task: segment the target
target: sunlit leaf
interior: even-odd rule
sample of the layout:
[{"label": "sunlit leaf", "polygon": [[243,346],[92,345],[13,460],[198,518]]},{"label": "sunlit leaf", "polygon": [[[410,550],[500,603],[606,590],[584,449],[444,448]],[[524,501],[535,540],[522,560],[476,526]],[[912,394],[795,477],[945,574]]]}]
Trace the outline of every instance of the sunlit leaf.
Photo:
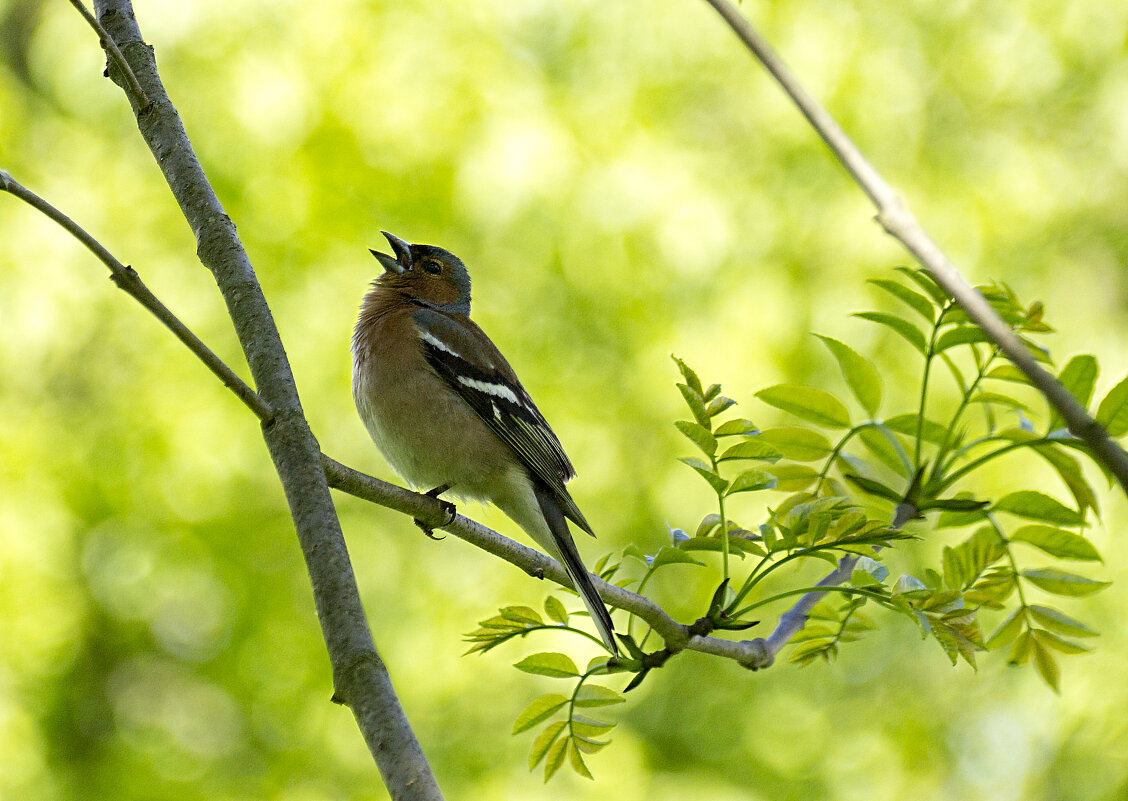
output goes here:
[{"label": "sunlit leaf", "polygon": [[548,750],[545,760],[544,782],[549,781],[562,765],[566,756],[570,740],[567,736],[555,741]]},{"label": "sunlit leaf", "polygon": [[937,339],[934,349],[934,353],[941,353],[952,347],[968,344],[976,344],[992,341],[978,326],[961,326],[946,331]]},{"label": "sunlit leaf", "polygon": [[987,372],[985,377],[1000,380],[1027,385],[1029,385],[1029,380],[1023,372],[1012,364],[1004,364],[996,367]]},{"label": "sunlit leaf", "polygon": [[775,462],[780,460],[785,455],[758,436],[741,441],[724,451],[722,455],[717,459],[718,462],[730,460],[741,459]]},{"label": "sunlit leaf", "polygon": [[1001,647],[1012,641],[1022,629],[1025,617],[1021,606],[1010,614],[989,637],[986,642],[986,648],[993,649]]},{"label": "sunlit leaf", "polygon": [[681,457],[679,460],[693,469],[707,481],[713,488],[716,493],[723,493],[728,487],[728,481],[717,474],[710,465],[694,457]]},{"label": "sunlit leaf", "polygon": [[1100,404],[1097,411],[1096,420],[1106,428],[1111,437],[1120,437],[1128,432],[1128,379],[1127,377],[1110,390]]},{"label": "sunlit leaf", "polygon": [[[889,418],[883,421],[884,426],[893,431],[916,438],[918,414],[907,413]],[[925,418],[921,426],[921,439],[938,445],[943,445],[948,434],[947,428],[931,420]]]},{"label": "sunlit leaf", "polygon": [[576,696],[575,707],[592,707],[605,706],[625,702],[625,697],[619,693],[600,685],[586,684],[581,687]]},{"label": "sunlit leaf", "polygon": [[884,290],[915,310],[931,324],[935,322],[935,308],[932,300],[899,282],[887,279],[869,279],[868,282]]},{"label": "sunlit leaf", "polygon": [[939,307],[944,307],[949,301],[948,295],[927,272],[919,268],[912,268],[905,266],[898,266],[893,268],[911,280],[927,293]]},{"label": "sunlit leaf", "polygon": [[546,694],[534,699],[518,716],[515,721],[512,733],[516,734],[531,728],[549,717],[570,700],[566,697],[558,694]]},{"label": "sunlit leaf", "polygon": [[1042,569],[1029,569],[1021,571],[1022,576],[1041,589],[1054,594],[1075,597],[1090,595],[1110,586],[1111,582],[1094,580],[1086,577],[1050,568]]},{"label": "sunlit leaf", "polygon": [[1030,647],[1037,671],[1051,688],[1056,692],[1060,692],[1060,669],[1055,658],[1047,646],[1031,633]]},{"label": "sunlit leaf", "polygon": [[1097,631],[1075,619],[1053,608],[1037,605],[1031,605],[1026,608],[1034,618],[1046,628],[1066,636],[1083,637],[1094,637],[1099,635]]},{"label": "sunlit leaf", "polygon": [[528,673],[556,678],[572,678],[580,675],[572,659],[565,654],[554,652],[543,652],[526,657],[513,665],[518,669]]},{"label": "sunlit leaf", "polygon": [[567,725],[567,721],[559,721],[549,725],[543,730],[534,741],[530,751],[529,760],[529,770],[532,771],[537,765],[543,759],[550,748]]},{"label": "sunlit leaf", "polygon": [[778,427],[762,431],[756,439],[779,450],[789,459],[802,462],[813,461],[826,457],[832,452],[832,446],[824,435],[810,429],[798,427]]},{"label": "sunlit leaf", "polygon": [[544,605],[545,611],[549,618],[559,623],[563,624],[567,624],[568,613],[563,603],[554,596],[549,595],[545,600]]},{"label": "sunlit leaf", "polygon": [[1076,511],[1065,506],[1058,501],[1040,492],[1032,490],[1023,490],[1008,494],[998,501],[991,509],[996,512],[1005,512],[1029,519],[1065,525],[1084,525],[1084,518]]},{"label": "sunlit leaf", "polygon": [[703,426],[698,423],[680,420],[675,422],[675,427],[684,435],[696,444],[699,449],[708,456],[713,456],[716,452],[718,445],[716,438]]},{"label": "sunlit leaf", "polygon": [[1065,654],[1077,654],[1089,652],[1093,650],[1090,646],[1083,645],[1063,638],[1052,632],[1038,629],[1033,629],[1032,634],[1037,641],[1041,644]]},{"label": "sunlit leaf", "polygon": [[820,425],[833,428],[847,428],[851,425],[849,415],[844,405],[831,394],[822,390],[804,386],[780,384],[758,391],[755,395],[763,402]]},{"label": "sunlit leaf", "polygon": [[543,620],[537,611],[527,606],[508,606],[499,610],[502,617],[506,620],[521,624],[526,624],[539,625],[543,624]]},{"label": "sunlit leaf", "polygon": [[784,464],[786,465],[774,465],[763,470],[774,476],[776,481],[774,489],[784,491],[794,492],[805,489],[817,480],[818,474],[813,468],[803,465]]},{"label": "sunlit leaf", "polygon": [[923,355],[927,352],[928,343],[924,334],[917,326],[910,322],[894,315],[878,312],[862,312],[851,315],[883,325],[893,330],[905,339],[919,352]]},{"label": "sunlit leaf", "polygon": [[1101,557],[1094,546],[1083,536],[1064,529],[1041,525],[1028,525],[1017,530],[1011,537],[1012,542],[1024,542],[1034,546],[1053,556],[1064,559],[1100,561]]},{"label": "sunlit leaf", "polygon": [[677,356],[671,355],[671,357],[678,367],[686,383],[697,395],[703,399],[705,394],[702,383],[696,372]]},{"label": "sunlit leaf", "polygon": [[[837,360],[846,383],[862,407],[871,416],[875,416],[882,397],[882,381],[874,365],[843,342],[829,337],[815,334],[825,344]],[[903,288],[900,284],[889,282],[897,286]]]},{"label": "sunlit leaf", "polygon": [[697,422],[706,429],[711,428],[711,418],[706,409],[705,403],[701,395],[685,384],[678,383],[677,386]]},{"label": "sunlit leaf", "polygon": [[717,437],[739,435],[748,435],[757,433],[758,429],[752,421],[744,418],[740,418],[726,421],[716,428],[713,434]]},{"label": "sunlit leaf", "polygon": [[[1060,372],[1058,378],[1065,387],[1077,400],[1082,407],[1087,408],[1092,396],[1093,389],[1098,373],[1098,364],[1095,357],[1087,354],[1073,356]],[[1048,430],[1054,430],[1064,426],[1064,422],[1057,410],[1051,407],[1050,420]]]},{"label": "sunlit leaf", "polygon": [[576,773],[589,779],[594,779],[574,741],[572,741],[569,751],[569,757],[570,763]]}]

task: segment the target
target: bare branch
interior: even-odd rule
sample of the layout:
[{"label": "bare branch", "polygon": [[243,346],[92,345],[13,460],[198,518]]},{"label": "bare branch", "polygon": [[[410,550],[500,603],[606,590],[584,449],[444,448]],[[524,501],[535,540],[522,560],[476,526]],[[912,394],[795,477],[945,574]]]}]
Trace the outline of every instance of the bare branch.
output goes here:
[{"label": "bare branch", "polygon": [[321,464],[320,448],[306,421],[282,342],[257,278],[233,226],[203,172],[178,115],[158,76],[152,49],[142,39],[129,0],[97,0],[96,9],[100,23],[128,61],[150,104],[136,111],[138,126],[195,236],[199,259],[213,274],[226,303],[261,398],[274,415],[262,430],[290,507],[312,583],[315,605],[333,668],[335,699],[350,706],[391,795],[395,799],[441,799],[441,794],[420,747],[400,705],[369,631],[339,522]]},{"label": "bare branch", "polygon": [[149,100],[139,83],[132,69],[124,57],[117,45],[81,0],[69,0],[99,36],[101,45],[107,52],[108,58],[120,71],[126,84],[126,90],[136,109],[141,110],[148,106]]},{"label": "bare branch", "polygon": [[706,0],[721,16],[753,54],[776,80],[850,173],[877,208],[877,219],[884,229],[906,247],[929,273],[1022,372],[1064,419],[1072,433],[1088,445],[1096,458],[1110,470],[1128,494],[1128,455],[1089,414],[1057,379],[1041,368],[1028,349],[1015,335],[980,293],[970,286],[918,222],[901,197],[882,177],[832,117],[803,87],[765,40],[727,0]]}]

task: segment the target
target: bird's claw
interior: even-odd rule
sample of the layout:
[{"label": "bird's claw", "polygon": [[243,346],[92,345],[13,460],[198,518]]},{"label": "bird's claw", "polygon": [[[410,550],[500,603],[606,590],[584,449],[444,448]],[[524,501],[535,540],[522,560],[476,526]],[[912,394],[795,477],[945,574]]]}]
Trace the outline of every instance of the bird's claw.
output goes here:
[{"label": "bird's claw", "polygon": [[[443,509],[447,514],[447,519],[439,527],[444,527],[453,523],[457,515],[456,508],[454,504],[448,501],[442,500],[438,496],[451,488],[451,484],[445,484],[434,488],[424,494],[430,497],[438,499]],[[441,540],[446,537],[435,536],[433,527],[416,518],[414,522],[423,532],[427,537],[433,540]]]}]

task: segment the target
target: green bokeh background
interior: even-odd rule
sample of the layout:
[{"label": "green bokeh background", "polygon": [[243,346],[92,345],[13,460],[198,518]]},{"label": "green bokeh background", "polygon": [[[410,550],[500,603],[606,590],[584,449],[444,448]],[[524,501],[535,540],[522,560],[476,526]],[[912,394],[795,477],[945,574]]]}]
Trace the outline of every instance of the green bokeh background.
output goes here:
[{"label": "green bokeh background", "polygon": [[[308,417],[326,453],[388,478],[351,405],[347,341],[382,229],[458,252],[475,276],[475,317],[502,347],[559,433],[580,473],[573,491],[601,538],[580,543],[588,559],[633,541],[650,551],[709,509],[705,485],[673,459],[687,450],[670,422],[683,414],[668,354],[676,352],[742,402],[741,411],[764,426],[781,418],[752,399],[755,389],[783,380],[841,388],[813,329],[879,354],[890,411],[914,396],[918,367],[905,345],[847,314],[883,302],[863,282],[907,258],[871,221],[872,210],[791,107],[701,0],[194,2],[139,0],[138,19],[201,158],[256,267],[291,357]],[[24,799],[379,799],[387,797],[348,711],[329,703],[330,676],[296,539],[255,420],[60,229],[9,196],[0,200],[0,797]],[[428,542],[405,518],[345,496],[337,502],[376,639],[447,797],[483,799],[1120,799],[1128,795],[1128,643],[1122,612],[1128,599],[1125,501],[1109,492],[1095,540],[1107,563],[1088,573],[1116,584],[1066,610],[1102,629],[1096,654],[1065,659],[1061,696],[996,653],[954,669],[902,619],[844,651],[838,663],[798,669],[783,663],[758,675],[698,653],[681,656],[615,709],[614,746],[590,760],[595,784],[565,771],[547,786],[524,766],[531,735],[508,736],[513,717],[533,695],[560,687],[510,668],[535,642],[464,659],[461,636],[502,603],[540,604],[546,587],[460,541]],[[892,182],[971,280],[1005,279],[1026,300],[1045,299],[1059,365],[1074,352],[1095,352],[1104,368],[1097,397],[1127,369],[1128,4],[1101,1],[745,1],[742,6]],[[0,0],[0,166],[79,221],[143,278],[205,341],[246,374],[222,303],[118,89],[105,79],[96,39],[68,3]],[[687,587],[706,598],[712,578],[676,566],[654,592],[684,620],[700,612],[677,601]],[[1016,460],[988,480],[987,491],[1058,486]],[[520,536],[496,511],[463,509],[505,533]],[[933,555],[952,533],[929,535],[921,549]],[[762,512],[754,498],[736,513],[752,520]]]}]

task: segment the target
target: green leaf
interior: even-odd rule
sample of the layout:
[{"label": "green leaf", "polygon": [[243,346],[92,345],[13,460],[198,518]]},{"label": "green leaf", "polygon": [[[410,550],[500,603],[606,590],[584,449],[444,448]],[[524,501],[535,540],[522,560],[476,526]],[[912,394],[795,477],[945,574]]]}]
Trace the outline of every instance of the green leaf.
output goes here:
[{"label": "green leaf", "polygon": [[879,423],[867,425],[859,431],[859,438],[867,449],[882,463],[893,471],[907,478],[913,473],[912,464],[903,446],[890,429]]},{"label": "green leaf", "polygon": [[948,295],[927,272],[919,268],[912,268],[904,266],[898,266],[894,269],[907,277],[924,290],[942,309],[949,301]]},{"label": "green leaf", "polygon": [[528,730],[549,717],[570,700],[566,697],[558,694],[545,694],[535,699],[519,714],[515,721],[512,734],[516,734]]},{"label": "green leaf", "polygon": [[868,320],[890,328],[904,338],[917,350],[923,355],[927,352],[927,340],[924,334],[917,326],[902,318],[889,314],[878,312],[860,312],[851,316]]},{"label": "green leaf", "polygon": [[[1087,408],[1092,396],[1093,389],[1098,373],[1098,364],[1095,357],[1087,354],[1073,356],[1059,374],[1058,378],[1065,387],[1078,401],[1082,407]],[[1052,431],[1065,426],[1064,421],[1056,409],[1051,407],[1050,420],[1048,430]]]},{"label": "green leaf", "polygon": [[499,610],[503,619],[509,621],[525,625],[543,625],[543,620],[539,614],[531,608],[526,606],[508,606]]},{"label": "green leaf", "polygon": [[935,322],[935,308],[932,300],[909,288],[899,282],[887,279],[869,279],[868,283],[879,287],[911,307],[931,324]]},{"label": "green leaf", "polygon": [[545,611],[549,618],[562,624],[567,624],[568,613],[563,603],[555,597],[550,595],[545,600],[544,605]]},{"label": "green leaf", "polygon": [[1031,605],[1026,608],[1032,616],[1046,628],[1066,636],[1083,637],[1093,637],[1098,636],[1098,632],[1090,627],[1052,608],[1038,605]]},{"label": "green leaf", "polygon": [[565,654],[554,652],[543,652],[526,657],[513,665],[518,669],[531,674],[555,678],[572,678],[580,675],[572,659]]},{"label": "green leaf", "polygon": [[[907,413],[885,419],[882,423],[892,431],[915,438],[917,433],[917,414]],[[946,427],[926,418],[921,427],[921,440],[940,445],[944,444],[948,432]]]},{"label": "green leaf", "polygon": [[1058,501],[1040,492],[1032,490],[1024,490],[1007,494],[992,507],[992,511],[1005,512],[1029,519],[1065,525],[1085,525],[1084,517],[1076,511],[1065,506]]},{"label": "green leaf", "polygon": [[663,545],[658,552],[649,562],[651,567],[656,568],[669,564],[680,563],[702,565],[705,564],[695,559],[683,550],[671,546]]},{"label": "green leaf", "polygon": [[555,741],[551,746],[546,756],[545,764],[544,781],[547,783],[551,778],[560,768],[566,756],[570,738],[564,737]]},{"label": "green leaf", "polygon": [[678,367],[687,385],[694,390],[695,393],[703,399],[705,394],[702,383],[696,372],[689,367],[683,360],[671,354],[671,357]]},{"label": "green leaf", "polygon": [[1110,390],[1100,404],[1097,411],[1096,420],[1105,427],[1111,437],[1118,438],[1128,432],[1128,379],[1127,377]]},{"label": "green leaf", "polygon": [[700,425],[708,430],[711,426],[711,418],[706,408],[705,403],[700,394],[685,384],[678,383],[677,386],[683,397],[687,405],[692,412],[695,419]]},{"label": "green leaf", "polygon": [[720,414],[735,405],[736,401],[725,396],[720,396],[708,401],[706,408],[706,412],[710,418],[714,417]]},{"label": "green leaf", "polygon": [[774,465],[765,469],[765,472],[775,475],[776,483],[774,489],[784,491],[796,492],[805,489],[816,481],[819,474],[809,466],[786,464],[784,465]]},{"label": "green leaf", "polygon": [[[836,359],[847,384],[858,401],[870,416],[875,416],[882,397],[882,383],[876,368],[870,362],[844,343],[826,336],[815,334],[828,347]],[[888,282],[903,289],[900,284]]]},{"label": "green leaf", "polygon": [[576,773],[589,779],[594,779],[574,741],[573,741],[569,750],[569,757],[570,763]]},{"label": "green leaf", "polygon": [[729,486],[727,481],[716,473],[710,466],[701,460],[694,457],[681,457],[679,460],[693,469],[701,475],[713,488],[716,493],[723,493]]},{"label": "green leaf", "polygon": [[1086,653],[1093,650],[1091,647],[1070,641],[1062,638],[1053,632],[1037,629],[1032,629],[1032,634],[1041,644],[1058,651],[1067,654],[1073,654]]},{"label": "green leaf", "polygon": [[937,340],[933,351],[938,354],[952,347],[967,344],[973,344],[991,342],[990,338],[978,326],[960,326],[944,332]]},{"label": "green leaf", "polygon": [[1034,451],[1052,466],[1075,499],[1079,512],[1083,514],[1087,508],[1093,508],[1099,514],[1098,502],[1094,491],[1084,476],[1078,461],[1056,444],[1042,446],[1034,446]]},{"label": "green leaf", "polygon": [[557,738],[567,725],[567,721],[562,720],[554,723],[545,728],[535,740],[531,748],[529,758],[529,769],[531,772],[544,757]]},{"label": "green leaf", "polygon": [[755,460],[775,462],[780,460],[785,455],[757,436],[740,442],[727,449],[717,460],[719,462],[736,459]]},{"label": "green leaf", "polygon": [[993,404],[1023,411],[1029,411],[1029,407],[1021,401],[1008,395],[992,392],[979,391],[974,396],[969,399],[969,403],[978,403]]},{"label": "green leaf", "polygon": [[716,437],[739,435],[747,435],[756,434],[758,430],[754,423],[750,420],[743,418],[739,418],[724,422],[713,432]]},{"label": "green leaf", "polygon": [[1101,561],[1101,557],[1095,548],[1085,537],[1070,531],[1059,528],[1040,525],[1028,525],[1017,530],[1010,539],[1014,542],[1024,542],[1034,546],[1053,556],[1064,559],[1095,561]]},{"label": "green leaf", "polygon": [[1012,364],[1003,364],[992,369],[984,376],[988,378],[1026,385],[1029,385],[1029,380],[1023,372]]},{"label": "green leaf", "polygon": [[780,427],[765,430],[758,435],[756,439],[779,450],[789,459],[802,462],[821,459],[831,454],[832,446],[825,436],[813,430],[797,427]]},{"label": "green leaf", "polygon": [[850,428],[850,420],[848,412],[843,404],[831,394],[822,390],[803,386],[779,384],[754,393],[761,401],[822,426],[833,428]]},{"label": "green leaf", "polygon": [[986,645],[987,649],[994,649],[1005,645],[1013,640],[1021,630],[1024,621],[1023,608],[1019,607],[1011,613],[987,640]]},{"label": "green leaf", "polygon": [[1030,643],[1036,669],[1050,687],[1056,692],[1060,692],[1060,669],[1055,658],[1048,648],[1036,637],[1032,636]]},{"label": "green leaf", "polygon": [[1109,586],[1111,582],[1094,580],[1078,575],[1050,568],[1042,569],[1029,569],[1021,571],[1021,575],[1036,586],[1050,593],[1064,596],[1077,597],[1091,595]]},{"label": "green leaf", "polygon": [[680,420],[675,422],[675,427],[684,435],[696,444],[699,449],[711,458],[716,452],[718,445],[716,438],[708,429],[698,423]]},{"label": "green leaf", "polygon": [[584,736],[591,737],[597,736],[614,728],[616,724],[601,721],[574,714],[572,717],[572,730]]},{"label": "green leaf", "polygon": [[743,492],[777,488],[777,476],[761,470],[753,469],[743,472],[735,478],[725,494],[730,495]]},{"label": "green leaf", "polygon": [[625,702],[625,697],[619,693],[606,687],[599,685],[585,684],[576,695],[575,707],[594,707],[611,705]]}]

